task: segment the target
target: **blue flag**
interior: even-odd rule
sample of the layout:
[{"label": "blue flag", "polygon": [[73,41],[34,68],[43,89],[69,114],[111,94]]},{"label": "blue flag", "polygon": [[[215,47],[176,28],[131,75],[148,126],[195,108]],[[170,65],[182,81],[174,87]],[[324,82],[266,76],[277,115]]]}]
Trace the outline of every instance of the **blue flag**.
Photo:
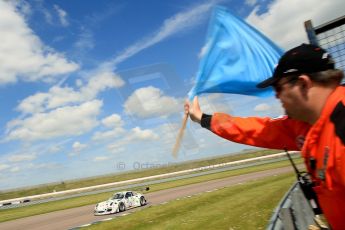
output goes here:
[{"label": "blue flag", "polygon": [[256,84],[273,75],[274,68],[283,52],[283,50],[254,28],[241,19],[231,14],[224,7],[216,7],[211,20],[206,42],[206,51],[201,60],[196,79],[195,85],[189,93],[190,101],[196,95],[203,93],[228,93],[259,96],[269,96],[273,95],[272,89],[260,89],[256,88]]}]

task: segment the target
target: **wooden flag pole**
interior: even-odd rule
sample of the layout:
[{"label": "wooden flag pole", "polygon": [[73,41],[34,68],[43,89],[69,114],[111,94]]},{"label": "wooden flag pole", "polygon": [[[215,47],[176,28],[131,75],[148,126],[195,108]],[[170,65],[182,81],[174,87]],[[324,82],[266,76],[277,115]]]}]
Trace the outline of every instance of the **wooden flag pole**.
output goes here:
[{"label": "wooden flag pole", "polygon": [[181,143],[183,137],[184,131],[186,127],[187,122],[189,114],[187,113],[185,113],[182,121],[182,127],[180,129],[177,137],[176,140],[173,150],[172,154],[174,158],[177,158]]}]

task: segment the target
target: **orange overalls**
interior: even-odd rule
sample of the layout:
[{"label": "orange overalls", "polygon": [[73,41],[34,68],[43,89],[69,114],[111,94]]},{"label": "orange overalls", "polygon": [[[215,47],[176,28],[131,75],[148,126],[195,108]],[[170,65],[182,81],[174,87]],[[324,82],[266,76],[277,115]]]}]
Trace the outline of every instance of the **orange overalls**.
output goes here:
[{"label": "orange overalls", "polygon": [[331,226],[333,230],[345,229],[345,122],[345,87],[339,86],[329,97],[318,121],[313,125],[291,119],[285,116],[274,119],[269,118],[247,117],[246,118],[236,117],[221,113],[216,113],[212,116],[204,115],[201,122],[202,126],[208,128],[216,134],[224,138],[238,143],[267,148],[278,149],[301,150],[307,168],[315,184],[314,190],[316,193],[321,207],[324,214]]}]

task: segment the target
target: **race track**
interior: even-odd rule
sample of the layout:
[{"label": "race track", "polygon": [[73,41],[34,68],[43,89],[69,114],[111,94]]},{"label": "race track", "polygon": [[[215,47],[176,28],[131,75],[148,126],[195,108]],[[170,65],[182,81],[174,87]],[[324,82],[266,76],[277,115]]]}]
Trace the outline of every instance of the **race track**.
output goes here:
[{"label": "race track", "polygon": [[[70,229],[86,224],[116,216],[117,215],[123,215],[123,213],[104,216],[94,216],[93,213],[94,205],[88,205],[86,206],[53,212],[6,222],[0,223],[0,229],[5,230],[47,230],[47,229],[51,230]],[[149,203],[145,206],[143,208],[176,199],[207,191],[224,187],[228,187],[236,184],[258,179],[279,174],[293,171],[292,166],[247,174],[221,179],[204,182],[160,191],[149,193],[145,195]],[[139,210],[141,208],[134,208],[125,212],[133,212]]]}]

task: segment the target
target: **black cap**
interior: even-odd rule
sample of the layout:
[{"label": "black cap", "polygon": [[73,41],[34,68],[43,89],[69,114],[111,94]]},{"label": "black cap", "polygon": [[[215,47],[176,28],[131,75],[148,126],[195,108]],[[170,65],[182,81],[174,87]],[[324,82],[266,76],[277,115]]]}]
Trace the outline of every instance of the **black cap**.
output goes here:
[{"label": "black cap", "polygon": [[302,74],[313,73],[330,69],[334,69],[334,62],[330,55],[323,49],[317,46],[309,44],[303,44],[288,51],[281,57],[277,66],[274,71],[273,76],[256,85],[259,88],[265,88],[273,85],[282,78],[288,75],[295,74]]}]

